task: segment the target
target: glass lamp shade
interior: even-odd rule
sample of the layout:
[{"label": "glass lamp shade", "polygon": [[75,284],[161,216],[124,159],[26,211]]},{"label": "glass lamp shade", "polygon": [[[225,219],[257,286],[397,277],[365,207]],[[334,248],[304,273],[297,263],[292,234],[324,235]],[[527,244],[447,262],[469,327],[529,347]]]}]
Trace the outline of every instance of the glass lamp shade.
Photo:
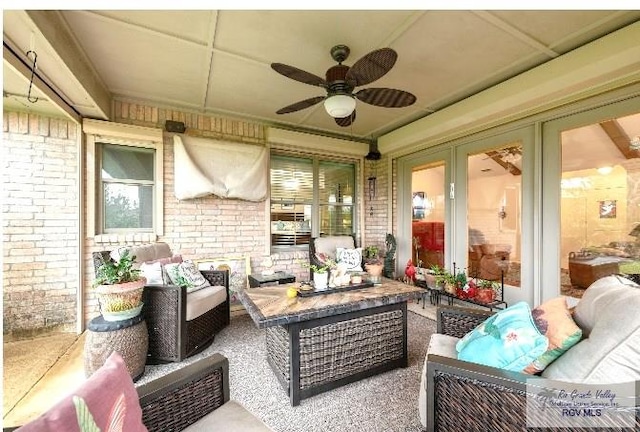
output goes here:
[{"label": "glass lamp shade", "polygon": [[325,99],[324,104],[325,109],[330,116],[336,118],[343,118],[349,116],[354,111],[356,104],[355,98],[351,96],[347,95],[334,95]]}]

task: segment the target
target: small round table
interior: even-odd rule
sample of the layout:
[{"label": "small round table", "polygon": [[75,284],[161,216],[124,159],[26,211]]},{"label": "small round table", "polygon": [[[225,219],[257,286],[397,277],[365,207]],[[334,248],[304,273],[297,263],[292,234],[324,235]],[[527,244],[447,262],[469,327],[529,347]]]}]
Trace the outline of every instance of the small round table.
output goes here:
[{"label": "small round table", "polygon": [[114,350],[122,356],[133,381],[138,380],[144,373],[148,347],[148,335],[147,326],[141,314],[137,316],[123,321],[106,321],[101,315],[91,320],[89,324],[84,347],[84,360],[85,376],[88,377],[101,367]]}]

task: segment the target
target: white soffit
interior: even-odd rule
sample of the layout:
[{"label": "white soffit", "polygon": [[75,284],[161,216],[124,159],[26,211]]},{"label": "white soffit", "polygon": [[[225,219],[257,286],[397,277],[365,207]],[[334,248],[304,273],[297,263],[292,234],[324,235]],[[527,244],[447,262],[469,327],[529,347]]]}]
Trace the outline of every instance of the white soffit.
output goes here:
[{"label": "white soffit", "polygon": [[381,152],[400,155],[424,147],[428,147],[526,117],[555,107],[640,81],[640,23],[636,23],[573,51],[458,103],[380,137],[378,143]]},{"label": "white soffit", "polygon": [[369,151],[369,145],[365,143],[299,132],[270,127],[267,131],[267,141],[272,147],[277,148],[281,146],[295,149],[321,151],[328,155],[333,154],[355,156],[362,157],[367,155]]}]

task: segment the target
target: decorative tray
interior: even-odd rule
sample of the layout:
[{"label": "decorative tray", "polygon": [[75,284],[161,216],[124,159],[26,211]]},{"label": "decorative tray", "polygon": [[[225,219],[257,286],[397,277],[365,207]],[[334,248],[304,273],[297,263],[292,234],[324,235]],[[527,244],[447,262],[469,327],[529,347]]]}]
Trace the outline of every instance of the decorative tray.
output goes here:
[{"label": "decorative tray", "polygon": [[372,287],[375,285],[370,282],[364,282],[357,284],[351,284],[332,288],[328,287],[327,289],[320,291],[315,290],[312,285],[301,285],[298,291],[298,297],[308,297],[320,295],[330,294],[340,292]]}]

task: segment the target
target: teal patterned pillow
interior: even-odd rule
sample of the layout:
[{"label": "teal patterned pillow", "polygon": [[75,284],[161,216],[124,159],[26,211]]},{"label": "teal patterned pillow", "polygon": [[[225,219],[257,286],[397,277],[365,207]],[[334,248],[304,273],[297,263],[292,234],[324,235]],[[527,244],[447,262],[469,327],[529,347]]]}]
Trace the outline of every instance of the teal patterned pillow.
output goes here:
[{"label": "teal patterned pillow", "polygon": [[548,338],[540,332],[533,321],[529,305],[525,302],[519,302],[503,310],[499,311],[462,338],[457,344],[458,359],[512,371],[521,372],[528,365],[547,350],[549,343]]}]

